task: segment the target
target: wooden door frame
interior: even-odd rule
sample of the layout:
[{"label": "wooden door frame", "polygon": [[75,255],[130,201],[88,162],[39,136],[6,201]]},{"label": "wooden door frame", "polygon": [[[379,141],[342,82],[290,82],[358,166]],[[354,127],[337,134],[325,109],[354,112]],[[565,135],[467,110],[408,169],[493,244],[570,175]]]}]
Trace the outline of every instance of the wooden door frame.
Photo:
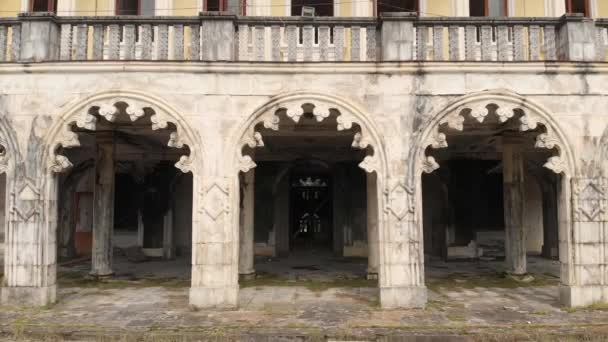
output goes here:
[{"label": "wooden door frame", "polygon": [[[484,0],[484,12],[486,17],[489,16],[489,0]],[[503,7],[505,15],[505,16],[509,16],[510,14],[508,10],[508,0],[502,0],[503,2]],[[567,0],[570,1],[572,0]]]},{"label": "wooden door frame", "polygon": [[[226,11],[227,7],[227,0],[219,0],[219,11],[221,12]],[[207,11],[208,4],[208,0],[202,0],[203,4],[203,11]]]},{"label": "wooden door frame", "polygon": [[[589,17],[591,16],[590,5],[589,0],[583,0],[584,2],[584,12],[585,10],[584,16]],[[574,0],[565,0],[566,2],[566,13],[573,13],[572,10],[572,1]]]},{"label": "wooden door frame", "polygon": [[[56,2],[59,0],[47,0],[47,12],[51,12],[56,13],[57,8],[56,7]],[[35,0],[30,0],[29,3],[29,10],[30,12],[34,12],[34,4]]]},{"label": "wooden door frame", "polygon": [[[137,0],[137,13],[134,15],[141,15],[141,1],[143,0]],[[121,0],[115,0],[115,15],[118,15],[119,9],[119,2],[123,1]]]}]

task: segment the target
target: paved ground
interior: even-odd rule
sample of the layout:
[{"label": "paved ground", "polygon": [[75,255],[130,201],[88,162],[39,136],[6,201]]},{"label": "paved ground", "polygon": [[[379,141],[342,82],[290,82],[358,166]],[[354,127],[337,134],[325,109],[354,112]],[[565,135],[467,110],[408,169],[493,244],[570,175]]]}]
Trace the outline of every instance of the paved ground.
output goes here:
[{"label": "paved ground", "polygon": [[[86,278],[87,263],[61,267],[58,305],[42,309],[0,307],[0,329],[5,339],[24,339],[104,341],[118,340],[175,341],[204,340],[288,341],[321,340],[382,341],[522,341],[608,341],[608,307],[595,307],[582,310],[564,310],[558,303],[557,271],[559,263],[537,258],[530,258],[529,269],[536,279],[526,284],[501,276],[501,262],[430,262],[427,271],[429,291],[429,306],[423,310],[379,310],[378,293],[373,282],[362,279],[364,260],[352,259],[342,260],[319,256],[280,263],[269,259],[258,261],[257,269],[264,271],[258,279],[242,282],[239,310],[230,311],[196,311],[188,307],[188,261],[130,263],[118,256],[116,264],[117,277],[101,283]],[[323,273],[326,267],[332,268],[331,276]]]}]

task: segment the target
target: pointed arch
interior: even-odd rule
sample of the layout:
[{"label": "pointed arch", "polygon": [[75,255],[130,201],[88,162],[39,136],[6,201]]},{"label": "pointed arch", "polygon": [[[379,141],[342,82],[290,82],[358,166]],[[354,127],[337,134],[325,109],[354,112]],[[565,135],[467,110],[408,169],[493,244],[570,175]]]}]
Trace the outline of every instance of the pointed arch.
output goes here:
[{"label": "pointed arch", "polygon": [[448,146],[448,142],[444,133],[440,132],[441,126],[446,126],[451,129],[462,131],[466,113],[481,124],[490,113],[490,106],[494,107],[493,111],[501,123],[514,119],[516,111],[521,113],[519,128],[522,132],[535,129],[540,125],[547,131],[538,135],[535,146],[538,148],[557,149],[559,155],[550,157],[544,166],[559,174],[563,173],[568,177],[573,177],[578,173],[572,147],[567,136],[555,118],[547,109],[523,96],[508,90],[500,90],[484,91],[468,94],[449,104],[430,118],[415,137],[408,158],[409,166],[408,185],[413,186],[422,172],[431,172],[440,166],[433,157],[425,155],[427,147],[444,148]]},{"label": "pointed arch", "polygon": [[40,160],[47,164],[42,166],[53,172],[61,172],[72,165],[65,156],[57,155],[57,149],[61,147],[66,148],[79,146],[80,142],[76,133],[72,131],[73,126],[90,130],[96,130],[97,118],[91,114],[92,109],[96,108],[97,112],[108,121],[113,122],[118,112],[117,104],[122,103],[126,105],[126,112],[132,122],[142,117],[148,110],[152,112],[151,118],[151,129],[154,130],[167,128],[169,122],[176,126],[176,131],[172,133],[167,145],[171,147],[181,148],[185,145],[189,147],[190,155],[182,156],[175,166],[186,173],[200,168],[205,152],[198,132],[192,128],[181,113],[159,97],[143,92],[132,90],[110,90],[91,95],[77,101],[65,111],[57,115],[58,119],[53,124],[44,138],[44,144],[46,148],[41,151],[42,155]]},{"label": "pointed arch", "polygon": [[264,146],[261,134],[256,131],[256,126],[261,123],[266,129],[278,130],[280,119],[276,112],[285,109],[287,117],[297,123],[304,112],[303,105],[314,105],[313,114],[317,121],[321,122],[333,112],[337,114],[337,131],[351,129],[355,123],[361,127],[361,132],[355,135],[352,147],[361,149],[371,146],[374,152],[363,160],[359,166],[367,172],[375,172],[380,176],[386,177],[387,169],[387,159],[383,142],[378,130],[370,115],[350,101],[337,96],[315,92],[301,91],[277,95],[258,108],[238,127],[227,138],[227,145],[231,157],[227,159],[227,170],[236,170],[244,172],[256,166],[251,157],[242,154],[242,149],[245,145],[252,148]]}]

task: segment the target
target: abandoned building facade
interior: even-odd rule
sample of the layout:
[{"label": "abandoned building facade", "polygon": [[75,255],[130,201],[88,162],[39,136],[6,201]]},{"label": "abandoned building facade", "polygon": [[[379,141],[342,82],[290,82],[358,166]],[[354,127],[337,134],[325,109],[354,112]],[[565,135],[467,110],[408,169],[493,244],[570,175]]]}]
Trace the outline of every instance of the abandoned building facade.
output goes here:
[{"label": "abandoned building facade", "polygon": [[608,301],[608,112],[608,18],[608,2],[597,0],[506,0],[334,1],[333,5],[311,0],[191,1],[4,0],[0,5],[0,116],[2,231],[4,273],[1,290],[2,303],[45,305],[56,302],[58,261],[90,254],[92,277],[112,277],[114,248],[120,244],[139,246],[147,255],[169,259],[179,257],[191,264],[189,303],[200,308],[237,307],[240,280],[256,275],[256,256],[281,259],[297,251],[367,259],[363,277],[376,279],[382,308],[422,307],[426,304],[425,263],[434,259],[504,257],[506,271],[515,276],[527,274],[527,255],[534,254],[560,261],[559,301],[570,307]]}]

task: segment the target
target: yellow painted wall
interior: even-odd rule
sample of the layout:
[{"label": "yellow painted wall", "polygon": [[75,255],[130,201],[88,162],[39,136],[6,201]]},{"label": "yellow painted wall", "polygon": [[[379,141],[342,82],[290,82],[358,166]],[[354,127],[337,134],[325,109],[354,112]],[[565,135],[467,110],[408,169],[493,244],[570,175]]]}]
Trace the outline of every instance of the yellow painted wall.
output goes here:
[{"label": "yellow painted wall", "polygon": [[183,16],[194,16],[198,14],[198,4],[199,0],[173,0],[173,9],[174,7],[173,13],[174,15]]},{"label": "yellow painted wall", "polygon": [[608,1],[604,0],[601,0],[597,2],[598,9],[597,7],[597,16],[601,18],[608,18]]},{"label": "yellow painted wall", "polygon": [[286,5],[286,1],[282,0],[271,0],[270,4],[271,4],[270,12],[271,16],[286,16],[290,15],[288,12],[289,8],[286,8],[285,3]]},{"label": "yellow painted wall", "polygon": [[[340,1],[339,8],[341,18],[342,17],[348,17],[352,16],[353,12],[353,5],[354,4],[349,1],[340,0],[336,0],[336,1]],[[371,13],[370,16],[373,15],[373,3],[370,7]]]},{"label": "yellow painted wall", "polygon": [[455,15],[453,12],[452,3],[453,0],[427,0],[427,6],[426,13],[421,13],[422,16],[451,16]]},{"label": "yellow painted wall", "polygon": [[114,15],[114,11],[111,11],[110,2],[116,0],[76,0],[75,3],[74,15],[83,16],[91,16],[95,15],[99,16],[110,15]]},{"label": "yellow painted wall", "polygon": [[543,17],[547,15],[545,15],[544,2],[539,0],[515,0],[515,13],[510,16],[525,17]]},{"label": "yellow painted wall", "polygon": [[12,17],[17,16],[21,9],[21,1],[19,0],[0,0],[0,17]]}]

